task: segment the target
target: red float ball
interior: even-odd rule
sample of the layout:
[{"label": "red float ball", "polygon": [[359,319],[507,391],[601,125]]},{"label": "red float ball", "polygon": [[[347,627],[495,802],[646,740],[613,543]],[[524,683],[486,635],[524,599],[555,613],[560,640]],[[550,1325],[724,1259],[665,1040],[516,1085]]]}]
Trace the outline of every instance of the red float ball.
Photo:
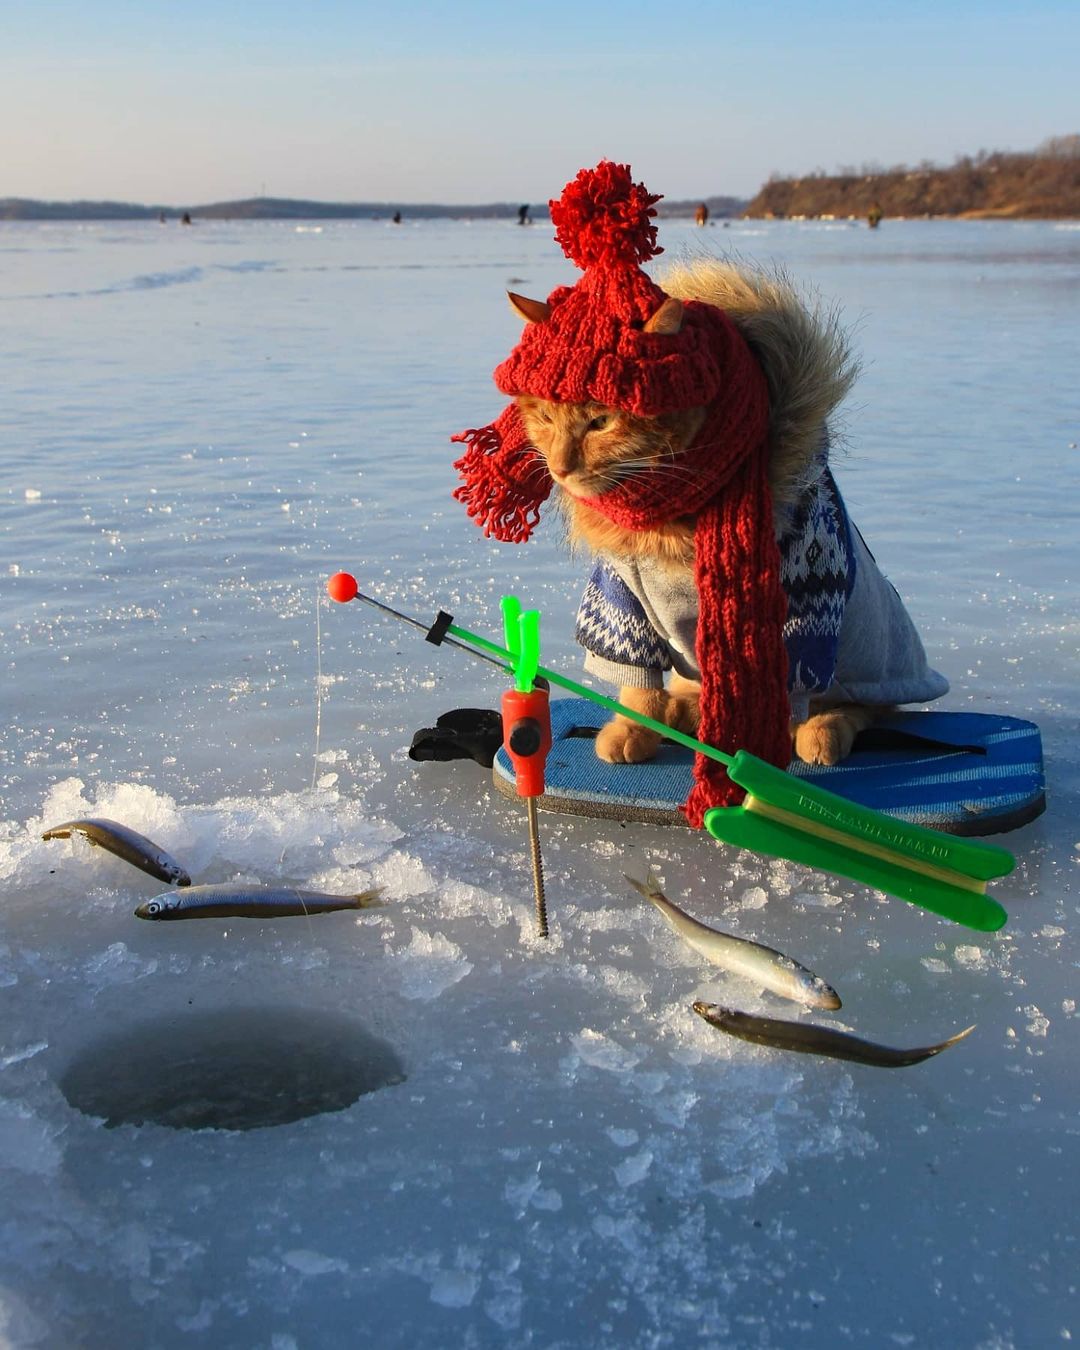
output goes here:
[{"label": "red float ball", "polygon": [[333,575],[327,582],[327,591],[331,599],[340,603],[346,603],[355,598],[358,592],[358,584],[354,576],[346,572],[340,572]]}]

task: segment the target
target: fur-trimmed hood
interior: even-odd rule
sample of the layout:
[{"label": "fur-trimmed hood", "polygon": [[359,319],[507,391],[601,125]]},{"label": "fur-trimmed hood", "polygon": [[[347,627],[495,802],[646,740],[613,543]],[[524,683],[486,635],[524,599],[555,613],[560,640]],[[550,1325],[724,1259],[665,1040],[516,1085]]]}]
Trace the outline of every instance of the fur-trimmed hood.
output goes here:
[{"label": "fur-trimmed hood", "polygon": [[681,300],[700,300],[724,310],[745,338],[763,368],[768,384],[770,408],[770,482],[775,504],[780,510],[794,505],[819,476],[823,466],[821,452],[830,417],[848,392],[858,373],[858,363],[841,328],[837,311],[824,309],[820,302],[808,303],[781,269],[767,271],[744,263],[702,257],[671,265],[656,277],[664,292]]}]

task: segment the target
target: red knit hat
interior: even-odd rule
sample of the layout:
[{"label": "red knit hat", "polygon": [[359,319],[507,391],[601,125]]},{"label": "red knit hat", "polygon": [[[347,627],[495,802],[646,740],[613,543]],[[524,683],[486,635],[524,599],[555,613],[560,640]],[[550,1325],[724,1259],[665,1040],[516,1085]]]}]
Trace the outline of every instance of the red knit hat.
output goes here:
[{"label": "red knit hat", "polygon": [[[695,576],[699,601],[697,656],[702,675],[701,740],[732,752],[740,747],[785,767],[790,754],[784,623],[786,613],[767,472],[768,397],[764,374],[738,330],[722,310],[698,301],[686,301],[678,333],[648,332],[644,328],[668,297],[639,267],[662,250],[656,246],[655,197],[633,181],[628,166],[603,161],[595,170],[581,171],[550,206],[558,243],[585,274],[573,288],[558,287],[493,377],[500,391],[563,402],[595,402],[645,416],[705,406],[706,418],[692,446],[682,453],[678,494],[662,470],[640,472],[586,505],[627,528],[642,529],[695,513]],[[516,543],[528,539],[553,485],[544,463],[529,444],[515,404],[511,404],[493,425],[454,436],[469,447],[455,465],[464,481],[454,494],[487,535]],[[732,804],[743,796],[716,762],[698,755],[687,814],[697,826],[708,806]]]},{"label": "red knit hat", "polygon": [[678,336],[644,332],[644,327],[668,297],[638,265],[663,251],[657,246],[653,204],[661,199],[632,182],[629,167],[604,161],[593,171],[581,171],[550,209],[558,243],[585,274],[573,288],[559,287],[548,297],[549,319],[527,325],[516,349],[494,372],[494,382],[504,394],[523,394],[564,402],[594,401],[644,417],[709,403],[719,389],[721,373],[711,337],[692,313],[687,315]]}]

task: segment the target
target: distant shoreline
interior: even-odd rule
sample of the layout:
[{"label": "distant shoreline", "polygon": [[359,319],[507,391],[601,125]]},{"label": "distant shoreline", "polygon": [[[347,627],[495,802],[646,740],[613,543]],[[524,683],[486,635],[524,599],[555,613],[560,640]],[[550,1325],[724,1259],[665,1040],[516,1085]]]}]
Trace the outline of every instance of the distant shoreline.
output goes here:
[{"label": "distant shoreline", "polygon": [[[928,219],[1080,219],[1080,134],[1053,138],[1031,153],[997,152],[960,157],[952,166],[941,167],[925,162],[916,168],[867,166],[827,175],[820,170],[801,177],[774,176],[750,199],[720,195],[674,200],[661,197],[656,213],[662,219],[694,219],[704,206],[708,220],[755,219],[833,220]],[[398,201],[331,202],[262,196],[200,205],[143,204],[102,200],[50,201],[12,197],[0,198],[0,221],[18,221],[225,220],[417,220],[424,219],[504,220],[516,223],[544,223],[549,219],[547,203],[498,202],[477,204],[413,203]]]},{"label": "distant shoreline", "polygon": [[[181,222],[186,215],[192,220],[317,220],[348,219],[392,220],[398,214],[403,221],[420,219],[505,220],[518,222],[521,203],[458,204],[391,202],[334,203],[299,199],[255,198],[201,205],[181,206],[86,200],[65,202],[18,198],[0,198],[0,221],[150,221]],[[657,213],[661,218],[692,217],[700,202],[706,205],[712,218],[734,218],[742,214],[748,203],[747,199],[714,196],[690,201],[662,202]],[[529,204],[527,209],[532,223],[545,223],[549,220],[547,203]]]},{"label": "distant shoreline", "polygon": [[[203,222],[313,222],[351,220],[391,223],[399,213],[399,223],[422,220],[499,220],[517,224],[518,208],[424,204],[380,207],[363,203],[355,206],[297,202],[285,204],[281,209],[243,210],[226,203],[194,208],[152,207],[120,203],[61,203],[20,200],[14,203],[0,199],[0,226],[6,223],[108,223],[141,222],[173,225]],[[735,220],[858,222],[866,220],[867,210],[852,210],[850,203],[815,203],[816,210],[791,209],[797,203],[763,202],[738,202],[738,209],[709,208],[710,222]],[[1018,205],[950,212],[882,210],[882,220],[1031,221],[1080,221],[1080,209],[1029,209]],[[672,203],[657,211],[658,219],[694,221],[696,202]],[[529,225],[547,225],[550,219],[546,208],[530,209]]]}]

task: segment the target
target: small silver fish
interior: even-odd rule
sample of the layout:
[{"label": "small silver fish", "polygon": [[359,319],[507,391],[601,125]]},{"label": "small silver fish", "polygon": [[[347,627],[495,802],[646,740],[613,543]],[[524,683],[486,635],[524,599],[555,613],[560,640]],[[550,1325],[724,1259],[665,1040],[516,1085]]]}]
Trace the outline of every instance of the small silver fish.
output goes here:
[{"label": "small silver fish", "polygon": [[346,910],[357,910],[380,906],[384,903],[379,897],[383,888],[375,887],[353,895],[336,895],[287,887],[248,886],[226,883],[191,886],[161,894],[140,904],[134,911],[136,917],[151,920],[173,920],[203,918],[272,918],[309,915]]},{"label": "small silver fish", "polygon": [[895,1048],[868,1041],[829,1027],[756,1016],[697,1000],[693,1005],[694,1011],[716,1028],[746,1041],[771,1047],[847,1060],[873,1066],[893,1068],[914,1065],[940,1053],[969,1035],[975,1026],[971,1026],[936,1045],[906,1049]]},{"label": "small silver fish", "polygon": [[710,962],[752,980],[761,987],[807,1006],[825,1009],[839,1009],[842,1002],[834,989],[821,978],[792,959],[770,947],[712,929],[694,919],[669,900],[660,890],[654,875],[650,871],[644,884],[627,875],[626,880],[658,909],[676,933]]},{"label": "small silver fish", "polygon": [[187,871],[164,850],[152,841],[126,826],[105,818],[83,818],[62,823],[45,831],[42,836],[43,840],[65,839],[76,833],[83,835],[93,844],[110,852],[132,865],[162,881],[183,887],[189,886],[191,879]]}]

